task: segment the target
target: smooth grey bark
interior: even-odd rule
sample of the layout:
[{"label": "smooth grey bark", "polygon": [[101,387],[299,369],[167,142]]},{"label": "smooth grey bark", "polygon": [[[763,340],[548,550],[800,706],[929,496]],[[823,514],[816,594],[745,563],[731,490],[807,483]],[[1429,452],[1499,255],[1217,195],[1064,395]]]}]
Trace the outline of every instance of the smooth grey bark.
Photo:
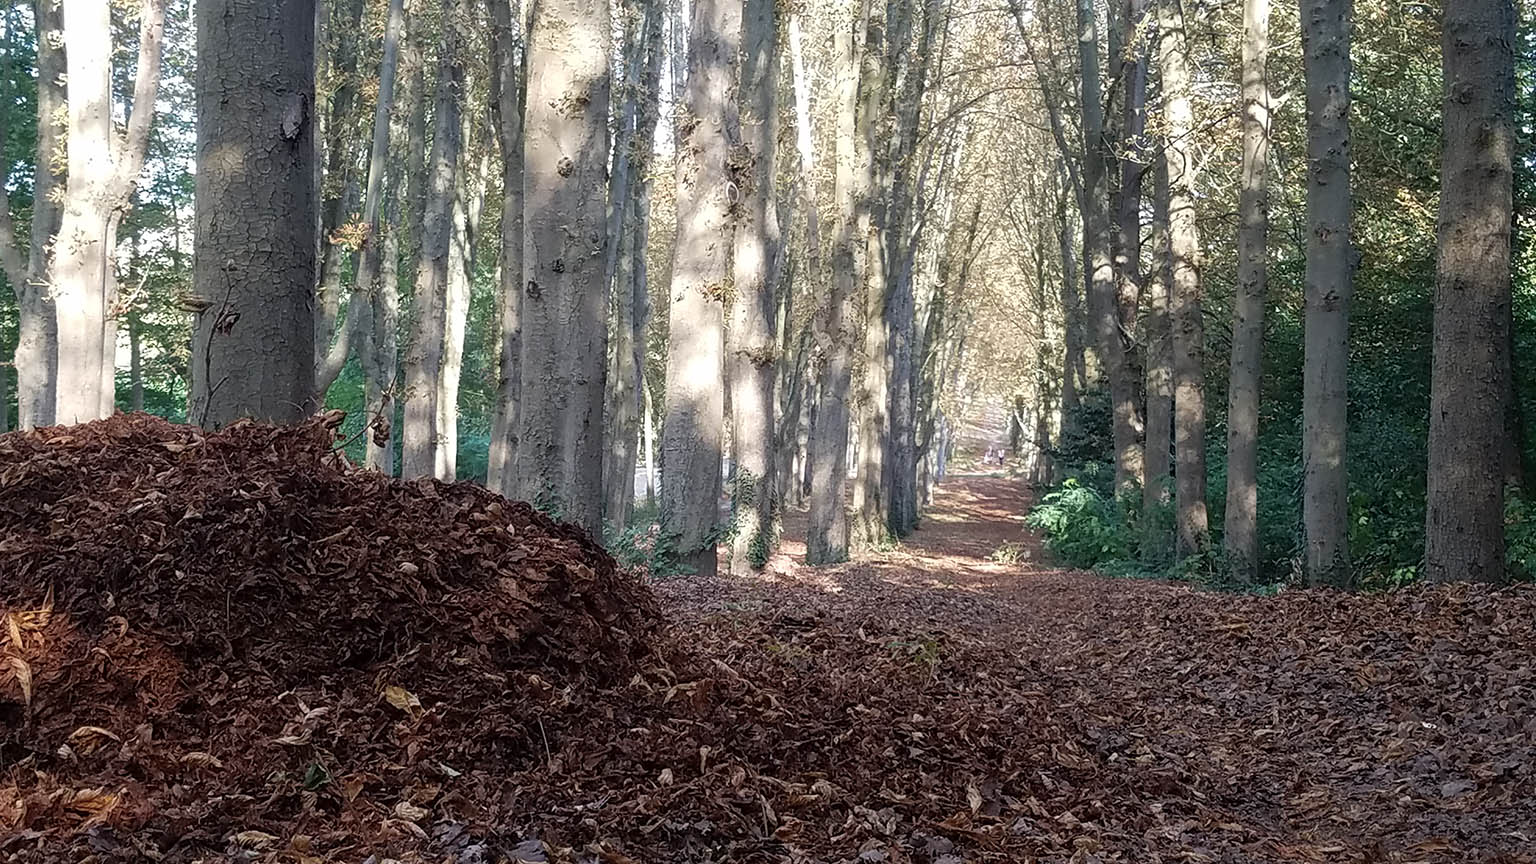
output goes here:
[{"label": "smooth grey bark", "polygon": [[362,296],[355,296],[343,317],[341,313],[342,271],[348,245],[335,234],[344,224],[353,199],[358,93],[358,40],[364,7],[363,0],[334,0],[320,13],[326,25],[326,41],[317,45],[317,50],[330,52],[330,100],[322,118],[324,166],[321,181],[321,271],[318,283],[315,323],[316,398],[320,401],[341,372],[348,357],[355,324],[362,309]]},{"label": "smooth grey bark", "polygon": [[1191,98],[1192,77],[1185,19],[1180,0],[1160,0],[1158,19],[1164,124],[1167,137],[1164,148],[1169,184],[1169,243],[1171,266],[1169,306],[1173,353],[1176,552],[1181,559],[1203,553],[1210,542],[1206,497],[1206,426],[1204,384],[1204,348],[1200,241],[1195,208],[1195,165],[1190,140],[1194,125]]},{"label": "smooth grey bark", "polygon": [[1238,583],[1249,584],[1258,579],[1257,508],[1258,504],[1257,453],[1266,289],[1266,254],[1268,227],[1268,166],[1270,142],[1270,113],[1267,65],[1269,46],[1270,0],[1245,0],[1243,8],[1242,87],[1244,110],[1242,125],[1243,156],[1239,208],[1237,288],[1234,295],[1227,420],[1227,481],[1223,539],[1227,570]]},{"label": "smooth grey bark", "polygon": [[1458,0],[1445,6],[1442,45],[1444,79],[1442,176],[1434,324],[1425,561],[1425,575],[1432,582],[1465,581],[1500,582],[1506,579],[1504,512],[1507,443],[1506,404],[1510,376],[1511,232],[1513,208],[1513,169],[1516,156],[1514,46],[1516,42],[1515,13],[1510,0]]},{"label": "smooth grey bark", "polygon": [[392,279],[385,279],[386,266],[393,272],[398,263],[389,257],[398,253],[393,212],[386,219],[384,199],[387,193],[393,199],[395,188],[388,161],[391,135],[396,126],[393,122],[400,43],[404,25],[404,0],[389,0],[379,68],[379,87],[375,107],[364,199],[363,221],[367,229],[359,261],[356,293],[362,294],[358,319],[353,322],[365,384],[365,411],[372,431],[365,446],[365,465],[390,474],[393,468],[392,423],[396,366],[395,330],[398,316],[398,299]]},{"label": "smooth grey bark", "polygon": [[1148,311],[1145,330],[1146,352],[1145,372],[1146,412],[1145,482],[1143,487],[1141,560],[1150,567],[1161,567],[1171,562],[1173,551],[1173,539],[1165,518],[1166,508],[1171,499],[1169,485],[1171,474],[1174,396],[1169,295],[1172,281],[1172,261],[1169,237],[1170,197],[1168,161],[1159,157],[1153,167],[1154,175],[1152,249],[1153,267],[1148,276]]},{"label": "smooth grey bark", "polygon": [[1348,551],[1347,386],[1349,308],[1352,291],[1352,261],[1349,118],[1353,0],[1301,0],[1301,14],[1307,121],[1307,243],[1305,289],[1305,335],[1303,387],[1303,491],[1304,567],[1308,584],[1348,588],[1354,583]]},{"label": "smooth grey bark", "polygon": [[835,564],[848,559],[849,533],[847,508],[847,445],[850,417],[849,392],[852,368],[852,334],[846,330],[853,319],[862,272],[859,251],[864,238],[858,233],[861,211],[867,209],[868,189],[859,172],[859,77],[862,61],[856,28],[862,27],[871,0],[843,0],[835,23],[833,56],[836,79],[835,194],[838,211],[838,231],[832,254],[832,284],[824,303],[818,308],[814,322],[817,347],[821,355],[817,397],[812,403],[812,428],[809,446],[809,513],[806,562],[811,565]]},{"label": "smooth grey bark", "polygon": [[604,272],[606,175],[609,145],[608,127],[612,37],[609,4],[576,0],[545,0],[535,5],[529,35],[526,64],[528,75],[524,137],[524,290],[521,309],[521,397],[514,467],[518,494],[600,537],[602,513],[602,440],[606,366],[607,285]]},{"label": "smooth grey bark", "polygon": [[498,377],[488,458],[487,487],[511,498],[517,491],[513,472],[521,385],[521,305],[522,301],[524,193],[523,186],[523,110],[527,75],[524,63],[523,23],[508,0],[490,0],[492,73],[491,77],[490,109],[501,157],[501,217],[497,291]]},{"label": "smooth grey bark", "polygon": [[66,83],[67,61],[62,29],[62,7],[52,0],[37,0],[32,4],[37,36],[37,132],[30,245],[24,280],[11,279],[18,306],[18,338],[14,359],[17,377],[18,428],[23,430],[53,424],[55,415],[57,360],[57,326],[53,293],[49,284],[50,252],[62,218],[62,209],[54,195],[65,179],[66,166],[54,156],[62,148],[62,127],[56,118],[67,102]]},{"label": "smooth grey bark", "polygon": [[428,175],[427,195],[420,232],[421,244],[414,289],[411,335],[404,359],[405,385],[402,437],[401,475],[406,478],[431,477],[452,482],[439,405],[445,346],[449,327],[450,271],[453,248],[458,165],[462,148],[461,95],[465,75],[458,29],[449,25],[458,7],[457,0],[441,0],[445,24],[440,41],[434,105],[433,139],[430,160],[424,167]]},{"label": "smooth grey bark", "polygon": [[889,341],[884,312],[889,298],[889,250],[885,244],[886,196],[882,195],[889,165],[879,145],[886,130],[887,97],[890,84],[886,30],[889,4],[873,0],[865,17],[864,40],[858,94],[856,152],[857,180],[863,204],[857,212],[857,228],[862,248],[862,372],[855,396],[858,422],[856,432],[856,477],[852,492],[853,532],[855,542],[866,548],[879,548],[888,537],[886,493],[889,489],[886,458],[889,430]]},{"label": "smooth grey bark", "polygon": [[[1118,156],[1119,182],[1114,194],[1114,215],[1116,222],[1113,250],[1118,308],[1122,326],[1129,332],[1136,320],[1142,283],[1141,271],[1142,188],[1148,160],[1145,151],[1146,104],[1151,43],[1147,26],[1149,0],[1122,0],[1119,24],[1126,31],[1121,37],[1124,48],[1116,56],[1120,56],[1119,91],[1121,95]],[[1128,361],[1127,376],[1133,376],[1135,364]]]},{"label": "smooth grey bark", "polygon": [[115,308],[116,286],[112,263],[118,226],[130,203],[145,159],[158,84],[166,0],[143,0],[140,9],[140,40],[132,106],[126,133],[118,146],[112,123],[110,0],[73,0],[63,5],[64,39],[71,45],[66,64],[70,90],[67,146],[69,166],[62,217],[54,246],[50,280],[57,326],[55,421],[73,423],[109,416],[115,408],[113,391],[117,324]]},{"label": "smooth grey bark", "polygon": [[724,416],[724,298],[730,286],[733,236],[732,200],[736,181],[729,160],[738,117],[734,97],[742,23],[742,0],[693,0],[688,53],[688,76],[679,123],[679,152],[676,162],[677,230],[673,260],[666,390],[666,417],[662,431],[662,510],[665,529],[676,537],[681,558],[703,576],[713,575],[718,568],[715,537],[718,527]]},{"label": "smooth grey bark", "polygon": [[[443,474],[450,480],[457,479],[459,396],[469,312],[472,275],[475,267],[475,252],[490,169],[489,142],[484,142],[476,169],[464,164],[469,154],[462,153],[456,176],[452,232],[445,300],[443,353],[437,384],[438,459],[443,463]],[[460,140],[467,143],[476,118],[465,117]],[[463,92],[474,92],[475,86],[472,80],[463,87]]]},{"label": "smooth grey bark", "polygon": [[1109,201],[1108,155],[1105,140],[1097,23],[1092,0],[1077,0],[1077,22],[1081,90],[1080,103],[1083,140],[1084,236],[1088,307],[1110,392],[1112,405],[1112,431],[1115,454],[1115,489],[1121,493],[1142,483],[1143,455],[1136,428],[1137,404],[1136,389],[1129,373],[1113,263]]},{"label": "smooth grey bark", "polygon": [[295,423],[308,414],[313,388],[313,306],[317,263],[314,123],[314,0],[200,0],[196,7],[198,44],[197,99],[199,113],[194,282],[197,313],[193,341],[191,418],[215,429],[245,416],[280,423]]},{"label": "smooth grey bark", "polygon": [[732,502],[734,524],[730,558],[730,571],[741,576],[764,566],[775,545],[775,365],[779,355],[776,328],[777,302],[772,268],[781,242],[774,189],[775,167],[779,30],[775,0],[744,0],[739,89],[740,143],[731,154],[739,193],[732,260],[734,289],[726,359],[731,400]]},{"label": "smooth grey bark", "polygon": [[[614,250],[613,287],[612,363],[608,378],[609,390],[605,416],[604,519],[615,526],[627,525],[632,518],[643,405],[641,390],[648,297],[644,268],[649,216],[649,171],[657,122],[664,13],[659,3],[645,0],[630,13],[634,20],[626,25],[632,45],[626,45],[626,93],[620,115],[619,153],[614,155],[616,167],[610,180],[610,219],[618,210],[619,226],[609,225]],[[615,194],[627,203],[615,209]]]}]

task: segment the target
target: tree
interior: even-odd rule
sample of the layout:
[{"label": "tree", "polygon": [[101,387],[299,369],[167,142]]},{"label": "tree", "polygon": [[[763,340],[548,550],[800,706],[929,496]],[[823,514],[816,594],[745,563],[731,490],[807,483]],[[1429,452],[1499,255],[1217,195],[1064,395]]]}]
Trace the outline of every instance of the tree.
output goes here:
[{"label": "tree", "polygon": [[454,20],[458,10],[457,0],[442,0],[443,20],[438,62],[431,157],[424,169],[428,172],[427,197],[420,230],[421,244],[414,294],[412,331],[404,362],[406,392],[402,436],[402,477],[433,477],[447,481],[455,480],[441,402],[441,386],[450,319],[450,270],[455,227],[455,209],[462,135],[461,119],[464,72],[458,28]]},{"label": "tree", "polygon": [[1445,6],[1443,23],[1444,117],[1437,277],[1434,298],[1434,326],[1425,561],[1426,578],[1436,582],[1460,580],[1499,582],[1505,578],[1504,499],[1507,378],[1511,375],[1509,344],[1511,289],[1510,255],[1515,151],[1515,16],[1511,0],[1458,0]]},{"label": "tree", "polygon": [[847,331],[860,280],[859,248],[864,238],[857,232],[861,211],[867,207],[867,188],[857,181],[859,78],[862,50],[855,31],[864,18],[870,0],[845,0],[836,13],[833,50],[836,80],[835,197],[837,204],[838,231],[832,255],[833,288],[817,310],[814,322],[817,346],[821,356],[808,457],[810,481],[806,562],[813,565],[834,564],[848,559],[849,528],[846,507],[846,466],[852,355],[851,334]]},{"label": "tree", "polygon": [[1180,0],[1161,0],[1158,19],[1164,119],[1167,139],[1164,148],[1169,183],[1168,222],[1171,275],[1169,310],[1173,351],[1176,550],[1181,558],[1203,553],[1209,539],[1206,494],[1204,363],[1200,237],[1194,207],[1195,162],[1188,142],[1194,126],[1190,101],[1191,79],[1186,24]]},{"label": "tree", "polygon": [[1094,328],[1112,399],[1112,431],[1115,453],[1115,489],[1125,490],[1142,482],[1143,455],[1136,428],[1137,418],[1135,389],[1127,361],[1112,253],[1107,155],[1101,87],[1097,21],[1092,0],[1077,0],[1079,63],[1081,78],[1081,121],[1083,140],[1083,215],[1088,309]]},{"label": "tree", "polygon": [[774,449],[774,406],[777,296],[772,271],[780,240],[774,195],[778,72],[779,25],[775,0],[745,0],[740,75],[740,143],[733,158],[740,195],[733,256],[735,297],[732,301],[727,364],[731,400],[732,496],[734,519],[730,564],[731,572],[742,575],[763,565],[772,550],[775,530]]},{"label": "tree", "polygon": [[1153,170],[1154,178],[1152,236],[1152,268],[1148,275],[1148,313],[1146,317],[1145,384],[1146,395],[1145,424],[1145,477],[1142,506],[1143,529],[1141,549],[1143,562],[1153,567],[1167,565],[1174,549],[1164,516],[1169,499],[1170,460],[1173,430],[1174,384],[1169,295],[1172,282],[1172,261],[1169,237],[1170,207],[1170,184],[1168,159],[1157,158]]},{"label": "tree", "polygon": [[490,110],[502,161],[501,182],[502,188],[498,290],[498,378],[488,459],[487,487],[506,495],[515,494],[514,458],[521,384],[521,312],[523,281],[523,221],[524,217],[523,136],[526,72],[520,36],[522,23],[509,0],[490,0],[492,62]]},{"label": "tree", "polygon": [[69,88],[68,111],[68,173],[63,212],[54,246],[50,281],[58,327],[55,420],[69,424],[108,416],[113,412],[116,339],[116,283],[112,263],[118,227],[130,202],[145,159],[158,84],[166,0],[144,0],[140,8],[140,43],[133,104],[125,137],[117,142],[112,125],[110,0],[71,0],[63,5]]},{"label": "tree", "polygon": [[1348,477],[1346,465],[1348,333],[1352,275],[1350,159],[1350,52],[1353,0],[1302,0],[1301,11],[1306,99],[1308,156],[1305,345],[1303,413],[1303,525],[1305,537],[1304,565],[1309,584],[1347,587],[1352,584],[1348,545]]},{"label": "tree", "polygon": [[288,424],[302,419],[313,407],[313,311],[317,248],[317,201],[313,112],[315,88],[314,0],[202,0],[196,5],[198,145],[193,305],[197,314],[192,347],[192,420],[216,429],[244,416]]},{"label": "tree", "polygon": [[1267,64],[1269,48],[1269,0],[1245,0],[1243,8],[1242,85],[1244,113],[1242,124],[1242,172],[1239,205],[1238,251],[1238,282],[1234,300],[1227,420],[1228,468],[1223,540],[1227,566],[1237,582],[1248,584],[1257,580],[1258,541],[1257,536],[1257,457],[1260,383],[1266,288],[1266,255],[1268,224],[1269,97]]},{"label": "tree", "polygon": [[733,233],[731,206],[735,182],[729,161],[737,120],[733,98],[742,25],[742,0],[696,0],[692,5],[687,78],[676,162],[677,231],[674,245],[666,387],[666,417],[663,427],[662,507],[665,530],[675,535],[683,562],[708,577],[718,569],[715,538],[720,494],[724,412],[723,351],[723,301],[730,282]]},{"label": "tree", "polygon": [[543,505],[597,536],[601,528],[601,476],[607,304],[604,264],[611,37],[609,4],[570,0],[547,0],[534,5],[526,58],[528,74],[524,135],[524,235],[520,394],[514,467],[520,497]]}]

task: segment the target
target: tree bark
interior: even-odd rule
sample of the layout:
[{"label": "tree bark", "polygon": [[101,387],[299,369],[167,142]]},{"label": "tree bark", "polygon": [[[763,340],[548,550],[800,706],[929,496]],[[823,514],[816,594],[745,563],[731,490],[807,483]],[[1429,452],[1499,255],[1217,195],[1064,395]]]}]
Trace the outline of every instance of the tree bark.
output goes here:
[{"label": "tree bark", "polygon": [[325,20],[334,44],[321,43],[316,49],[330,52],[330,101],[322,121],[325,163],[321,180],[321,272],[318,284],[315,323],[316,399],[321,402],[346,363],[357,318],[362,309],[361,294],[351,302],[344,318],[340,313],[343,262],[348,248],[334,233],[344,225],[352,200],[355,181],[353,174],[358,85],[358,39],[364,7],[363,0],[333,0],[322,13],[340,17],[340,21]]},{"label": "tree bark", "polygon": [[[475,266],[475,252],[490,167],[489,148],[482,145],[478,167],[472,171],[464,162],[468,154],[461,154],[456,179],[445,307],[443,354],[437,385],[437,458],[447,479],[457,479],[459,396],[469,312],[472,277]],[[461,130],[461,142],[467,142],[473,127],[473,118],[466,118]],[[476,89],[471,81],[461,92],[472,93]]]},{"label": "tree bark", "polygon": [[1305,348],[1303,392],[1303,517],[1306,577],[1310,585],[1352,586],[1353,582],[1348,550],[1347,385],[1349,304],[1352,291],[1349,107],[1353,0],[1302,0],[1301,13],[1308,128],[1307,243],[1305,289]]},{"label": "tree bark", "polygon": [[487,487],[509,497],[516,494],[514,467],[521,384],[521,317],[524,239],[523,114],[526,86],[526,68],[524,63],[523,24],[508,0],[491,0],[492,40],[491,112],[502,160],[501,181],[502,192],[497,317],[499,358],[498,377],[488,458]]},{"label": "tree bark", "polygon": [[524,138],[524,232],[520,402],[514,472],[519,495],[600,537],[602,512],[602,423],[606,368],[607,287],[604,279],[605,187],[609,145],[607,125],[610,97],[611,33],[609,4],[569,0],[546,0],[534,6],[526,62],[528,73]]},{"label": "tree bark", "polygon": [[391,204],[389,218],[385,219],[384,195],[395,196],[396,185],[389,176],[389,154],[401,35],[404,28],[404,0],[390,0],[384,33],[364,201],[364,222],[368,226],[361,257],[356,289],[362,293],[368,327],[354,326],[360,337],[359,351],[365,379],[365,409],[372,432],[366,441],[365,462],[368,467],[388,474],[393,471],[393,388],[396,371],[395,336],[398,314],[398,297],[393,279],[385,279],[386,268],[393,272],[398,263],[389,257],[398,253],[393,212],[399,208]]},{"label": "tree bark", "polygon": [[32,5],[37,36],[37,132],[30,246],[24,280],[11,279],[18,306],[18,339],[14,357],[17,379],[18,428],[25,430],[52,424],[55,420],[57,365],[57,323],[53,291],[49,283],[50,255],[63,213],[54,192],[65,180],[65,166],[54,157],[62,149],[61,130],[57,117],[67,102],[66,84],[67,60],[63,34],[62,6],[52,0],[36,0]]},{"label": "tree bark", "polygon": [[1164,151],[1169,183],[1169,240],[1171,271],[1169,307],[1173,355],[1176,552],[1182,558],[1204,553],[1209,541],[1206,486],[1204,375],[1204,343],[1199,236],[1194,197],[1195,164],[1189,140],[1194,127],[1190,98],[1192,82],[1185,20],[1180,0],[1161,0],[1158,23],[1161,42],[1160,59],[1166,140]]},{"label": "tree bark", "polygon": [[1266,255],[1268,224],[1269,97],[1267,72],[1270,0],[1245,0],[1242,58],[1243,130],[1242,184],[1239,203],[1237,290],[1234,295],[1227,423],[1228,467],[1223,539],[1227,570],[1238,583],[1251,584],[1258,579],[1257,502],[1257,453],[1266,289]]},{"label": "tree bark", "polygon": [[445,346],[449,327],[450,273],[455,223],[456,189],[462,139],[460,94],[463,88],[464,74],[457,28],[449,25],[458,9],[457,0],[442,0],[444,23],[439,49],[431,156],[426,166],[428,174],[427,195],[420,232],[421,246],[414,292],[412,332],[404,361],[405,377],[404,419],[402,433],[402,476],[407,478],[430,477],[452,482],[445,444],[440,402]]},{"label": "tree bark", "polygon": [[859,73],[863,62],[856,29],[862,27],[871,0],[844,0],[835,25],[833,54],[837,79],[835,109],[837,118],[835,192],[838,209],[838,233],[832,255],[833,287],[815,316],[816,338],[822,359],[816,400],[812,404],[812,430],[809,445],[809,514],[806,563],[813,565],[835,564],[848,559],[849,532],[846,505],[847,442],[849,429],[849,387],[851,382],[852,346],[847,324],[853,316],[861,275],[858,247],[864,238],[858,233],[860,214],[867,206],[867,186],[859,181],[858,156]]},{"label": "tree bark", "polygon": [[677,230],[673,260],[665,419],[662,432],[662,506],[664,529],[675,535],[682,560],[704,577],[717,572],[716,531],[718,523],[724,414],[723,343],[723,301],[730,284],[733,235],[731,205],[736,183],[729,161],[738,118],[733,98],[742,25],[742,0],[693,0],[688,53],[688,69],[676,170]]},{"label": "tree bark", "polygon": [[112,53],[110,6],[108,0],[70,0],[62,4],[65,41],[72,46],[66,61],[70,83],[68,148],[69,176],[50,278],[58,330],[55,421],[74,423],[108,416],[113,409],[112,379],[115,356],[115,281],[111,265],[117,227],[132,198],[134,185],[143,163],[158,84],[165,0],[145,0],[141,7],[139,66],[127,134],[120,147],[115,148],[112,121],[111,57]]},{"label": "tree bark", "polygon": [[1169,564],[1173,551],[1173,543],[1163,517],[1164,509],[1170,500],[1168,485],[1171,472],[1174,396],[1169,295],[1172,281],[1172,258],[1169,240],[1170,196],[1169,166],[1166,158],[1159,158],[1154,166],[1153,221],[1152,241],[1153,268],[1149,274],[1148,309],[1146,329],[1146,462],[1142,514],[1143,522],[1142,561],[1151,568]]},{"label": "tree bark", "polygon": [[886,32],[888,4],[873,0],[865,20],[865,34],[858,94],[856,149],[857,179],[864,205],[858,210],[857,229],[862,249],[863,328],[862,373],[855,399],[858,412],[856,477],[852,495],[854,541],[869,549],[880,546],[889,535],[886,523],[887,464],[885,460],[889,429],[889,347],[885,316],[889,285],[885,227],[887,198],[882,193],[889,166],[878,148],[885,129],[889,85]]},{"label": "tree bark", "polygon": [[1130,380],[1112,256],[1109,204],[1109,187],[1099,64],[1098,29],[1092,0],[1077,0],[1078,41],[1081,76],[1081,113],[1083,137],[1084,239],[1089,316],[1093,323],[1112,401],[1112,431],[1115,454],[1115,486],[1118,493],[1134,487],[1142,482],[1143,456],[1136,428],[1137,407],[1134,382]]},{"label": "tree bark", "polygon": [[1459,0],[1445,5],[1442,41],[1444,84],[1442,179],[1434,324],[1425,561],[1425,575],[1432,582],[1465,581],[1500,582],[1506,579],[1504,517],[1507,440],[1506,403],[1511,367],[1508,330],[1511,299],[1511,234],[1515,150],[1515,13],[1510,0]]},{"label": "tree bark", "polygon": [[316,191],[313,113],[315,87],[313,0],[203,0],[197,4],[198,67],[197,71],[198,133],[194,283],[196,314],[193,341],[191,418],[214,429],[246,416],[281,423],[295,423],[308,414],[313,388],[313,306],[316,272]]},{"label": "tree bark", "polygon": [[734,291],[727,361],[731,400],[732,492],[733,526],[730,565],[732,574],[744,575],[763,566],[774,549],[776,530],[774,481],[776,330],[776,290],[772,265],[781,242],[774,190],[777,110],[779,27],[775,0],[744,0],[739,94],[740,144],[731,156],[740,197],[732,258]]}]

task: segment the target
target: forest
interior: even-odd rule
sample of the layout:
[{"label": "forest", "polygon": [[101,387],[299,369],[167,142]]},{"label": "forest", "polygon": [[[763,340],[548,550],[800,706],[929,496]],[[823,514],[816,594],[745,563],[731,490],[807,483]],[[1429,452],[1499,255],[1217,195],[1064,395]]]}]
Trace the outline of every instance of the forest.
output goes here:
[{"label": "forest", "polygon": [[20,0],[0,13],[0,857],[17,861],[797,862],[1536,862],[1535,490],[1536,371],[1536,6],[1521,0]]}]

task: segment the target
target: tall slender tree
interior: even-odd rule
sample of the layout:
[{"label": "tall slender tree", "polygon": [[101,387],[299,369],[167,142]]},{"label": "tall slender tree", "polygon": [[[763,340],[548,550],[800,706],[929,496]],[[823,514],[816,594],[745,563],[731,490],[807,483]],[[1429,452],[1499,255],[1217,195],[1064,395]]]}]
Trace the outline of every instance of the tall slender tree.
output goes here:
[{"label": "tall slender tree", "polygon": [[314,0],[201,0],[196,4],[197,48],[198,159],[193,303],[198,313],[193,337],[191,418],[216,428],[243,417],[293,423],[308,414],[313,394],[313,309],[317,256],[314,119],[315,89]]},{"label": "tall slender tree", "polygon": [[55,420],[68,423],[106,417],[113,411],[117,323],[115,274],[112,265],[118,226],[130,205],[145,158],[158,87],[166,0],[143,0],[140,7],[140,43],[132,109],[125,138],[117,140],[112,125],[110,0],[70,0],[63,5],[69,86],[67,147],[69,171],[59,232],[55,241],[50,281],[58,327]]},{"label": "tall slender tree", "polygon": [[1153,166],[1152,268],[1148,274],[1145,363],[1146,393],[1145,426],[1146,441],[1142,515],[1143,523],[1141,550],[1143,562],[1152,568],[1168,564],[1174,549],[1166,519],[1166,507],[1170,499],[1171,455],[1173,429],[1174,385],[1170,316],[1170,292],[1172,280],[1172,262],[1169,238],[1170,196],[1169,168],[1167,158],[1158,158]]},{"label": "tall slender tree", "polygon": [[663,427],[662,509],[666,530],[675,535],[683,561],[702,575],[713,575],[717,568],[716,537],[719,514],[724,416],[724,301],[731,275],[733,177],[729,161],[738,118],[734,98],[742,24],[742,0],[693,0],[688,49],[688,75],[678,133],[680,137],[676,166],[677,232],[674,246],[666,388],[666,417]]},{"label": "tall slender tree", "polygon": [[1242,85],[1244,113],[1242,123],[1242,169],[1239,208],[1238,249],[1238,285],[1234,295],[1227,423],[1227,486],[1223,540],[1227,567],[1238,583],[1252,583],[1258,575],[1257,507],[1258,503],[1257,454],[1260,385],[1266,290],[1266,265],[1268,222],[1268,167],[1270,140],[1270,117],[1268,71],[1270,0],[1245,0],[1243,8]]},{"label": "tall slender tree", "polygon": [[1352,280],[1352,258],[1349,117],[1353,0],[1301,0],[1301,14],[1308,139],[1307,222],[1303,404],[1303,525],[1305,536],[1304,568],[1309,584],[1348,587],[1352,582],[1348,544],[1347,403],[1348,330]]},{"label": "tall slender tree", "polygon": [[1515,15],[1511,0],[1458,0],[1445,6],[1442,39],[1444,103],[1438,262],[1435,299],[1425,563],[1426,577],[1437,582],[1460,580],[1499,582],[1506,577],[1504,523],[1507,380],[1511,373],[1509,332],[1511,295],[1510,253],[1515,153]]},{"label": "tall slender tree", "polygon": [[609,5],[581,0],[542,0],[534,5],[528,40],[524,140],[524,235],[520,389],[514,469],[519,496],[544,506],[595,535],[601,531],[603,402],[605,393],[607,294],[604,265],[612,33]]},{"label": "tall slender tree", "polygon": [[454,479],[440,402],[445,346],[449,333],[449,287],[462,134],[461,119],[464,71],[459,32],[453,18],[458,12],[458,0],[442,0],[443,23],[438,58],[431,157],[422,168],[428,175],[427,196],[420,230],[421,242],[415,286],[410,341],[404,358],[405,392],[402,437],[402,477],[432,477],[449,482]]},{"label": "tall slender tree", "polygon": [[821,353],[817,397],[813,404],[808,460],[810,480],[806,563],[818,565],[838,563],[848,558],[849,532],[847,512],[847,442],[850,418],[849,393],[852,369],[852,345],[848,325],[853,318],[860,277],[859,251],[863,239],[857,231],[860,211],[867,206],[867,191],[858,181],[858,99],[862,49],[857,36],[872,0],[843,0],[836,13],[833,50],[836,80],[835,189],[838,229],[832,256],[833,286],[815,316],[817,349]]},{"label": "tall slender tree", "polygon": [[513,469],[521,387],[521,314],[523,283],[524,158],[523,123],[526,82],[523,45],[523,23],[510,0],[490,0],[492,62],[490,110],[501,155],[501,208],[498,295],[498,377],[488,458],[488,487],[507,496],[516,493]]},{"label": "tall slender tree", "polygon": [[779,25],[775,0],[744,0],[740,78],[740,145],[735,152],[736,185],[740,192],[733,258],[735,292],[731,309],[727,366],[731,397],[732,503],[734,518],[730,564],[732,573],[742,574],[762,566],[773,547],[776,492],[773,487],[775,422],[774,397],[777,350],[776,324],[777,302],[772,265],[779,252],[779,223],[774,193],[777,114]]}]

